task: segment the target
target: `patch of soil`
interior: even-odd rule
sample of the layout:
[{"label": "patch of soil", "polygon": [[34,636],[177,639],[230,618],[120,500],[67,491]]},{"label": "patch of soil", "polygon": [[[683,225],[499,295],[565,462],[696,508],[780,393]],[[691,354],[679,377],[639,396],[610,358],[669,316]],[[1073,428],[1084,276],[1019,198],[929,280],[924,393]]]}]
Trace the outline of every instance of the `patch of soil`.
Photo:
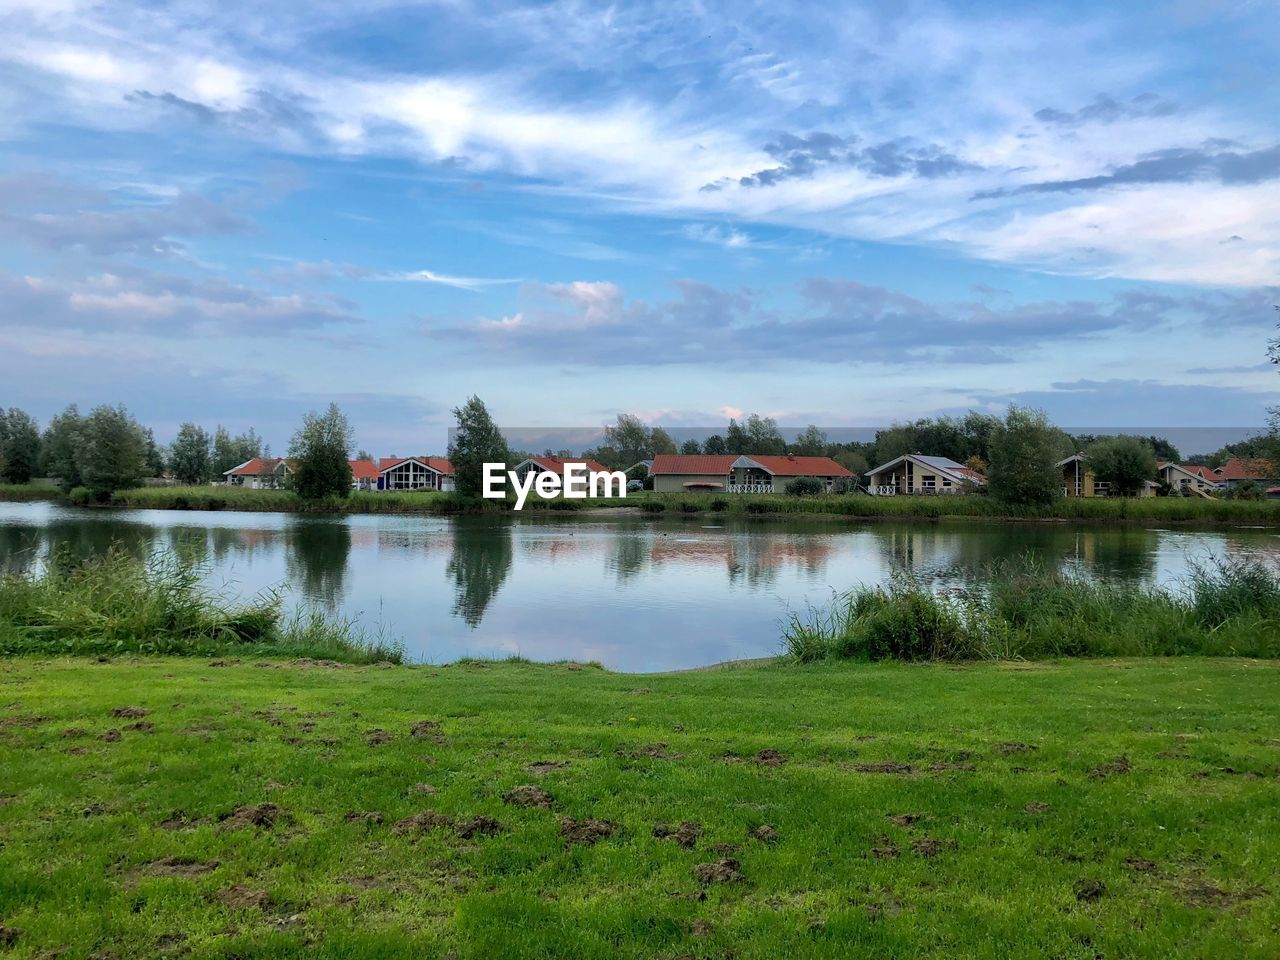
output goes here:
[{"label": "patch of soil", "polygon": [[682,821],[677,828],[667,823],[656,823],[653,829],[653,837],[661,839],[671,839],[684,848],[693,848],[703,833],[703,829],[700,823],[692,821]]},{"label": "patch of soil", "polygon": [[82,810],[82,816],[89,818],[102,815],[106,813],[108,808],[104,804],[96,803],[88,806]]},{"label": "patch of soil", "polygon": [[420,739],[427,739],[437,743],[444,743],[445,739],[439,722],[431,720],[421,720],[414,723],[411,727],[410,732],[413,737]]},{"label": "patch of soil", "polygon": [[152,876],[195,877],[209,873],[218,867],[220,861],[201,862],[183,857],[166,857],[143,865],[140,871]]},{"label": "patch of soil", "polygon": [[652,694],[653,692],[652,688],[646,687],[642,687],[638,688],[635,688],[627,692],[633,695],[645,695]]},{"label": "patch of soil", "polygon": [[88,731],[81,728],[72,727],[64,730],[61,736],[66,739],[80,738],[88,735]]},{"label": "patch of soil", "polygon": [[131,719],[138,719],[147,716],[150,712],[148,709],[135,706],[126,706],[111,709],[111,716],[115,717]]},{"label": "patch of soil", "polygon": [[106,731],[100,735],[99,739],[104,742],[117,742],[122,739],[122,735],[119,730],[114,728]]},{"label": "patch of soil", "polygon": [[268,829],[272,828],[276,822],[285,816],[283,809],[274,803],[261,803],[237,807],[233,812],[221,820],[221,828],[225,830],[239,829],[253,826]]},{"label": "patch of soil", "polygon": [[156,728],[153,722],[143,720],[135,722],[124,727],[125,730],[146,733],[154,733]]},{"label": "patch of soil", "polygon": [[708,921],[704,919],[695,919],[690,926],[690,932],[693,937],[698,938],[703,938],[711,936],[714,931],[712,924]]},{"label": "patch of soil", "polygon": [[1104,883],[1096,879],[1082,879],[1075,882],[1072,888],[1076,898],[1080,902],[1093,902],[1103,897],[1107,891]]},{"label": "patch of soil", "polygon": [[1227,910],[1240,904],[1266,895],[1266,890],[1258,885],[1235,892],[1228,891],[1202,878],[1194,878],[1183,884],[1177,891],[1177,895],[1187,906],[1212,908],[1220,910]]},{"label": "patch of soil", "polygon": [[206,824],[211,822],[209,817],[201,817],[193,820],[189,818],[181,811],[176,811],[167,818],[156,825],[161,829],[168,830],[178,830],[190,828]]},{"label": "patch of soil", "polygon": [[879,839],[879,845],[872,847],[871,854],[875,859],[886,860],[897,859],[900,852],[899,848],[889,836],[883,834]]},{"label": "patch of soil", "polygon": [[787,763],[787,757],[775,749],[769,748],[763,750],[758,753],[755,759],[757,763],[766,766],[779,766]]},{"label": "patch of soil", "polygon": [[1001,754],[1006,755],[1029,752],[1039,750],[1037,745],[1016,741],[1010,741],[997,744],[995,749]]},{"label": "patch of soil", "polygon": [[631,758],[647,757],[646,758],[679,760],[683,758],[683,754],[668,752],[668,746],[665,741],[641,746],[633,750],[618,749],[617,756]]},{"label": "patch of soil", "polygon": [[753,838],[767,844],[771,844],[777,842],[780,838],[780,833],[777,828],[770,824],[765,823],[748,830],[748,835]]},{"label": "patch of soil", "polygon": [[1157,864],[1153,861],[1145,858],[1137,857],[1130,857],[1125,859],[1125,866],[1136,872],[1143,873],[1154,873],[1157,869]]},{"label": "patch of soil", "polygon": [[382,729],[373,729],[366,734],[366,741],[369,746],[383,745],[392,742],[394,738],[392,734]]},{"label": "patch of soil", "polygon": [[502,827],[499,821],[492,817],[484,815],[479,815],[466,820],[458,822],[456,826],[457,835],[463,839],[469,839],[478,835],[493,835],[501,831]]},{"label": "patch of soil", "polygon": [[530,773],[536,775],[544,775],[559,769],[562,769],[569,766],[569,761],[537,761],[526,766],[526,770]]},{"label": "patch of soil", "polygon": [[604,838],[611,836],[617,830],[617,824],[607,820],[593,819],[576,819],[569,817],[562,817],[560,823],[560,832],[563,839],[569,844],[592,845]]},{"label": "patch of soil", "polygon": [[1126,755],[1120,756],[1091,768],[1088,772],[1089,779],[1104,779],[1113,775],[1128,774],[1131,769],[1131,765]]},{"label": "patch of soil", "polygon": [[385,818],[383,813],[378,811],[349,811],[345,814],[344,821],[351,823],[360,823],[368,825],[379,825],[384,823]]},{"label": "patch of soil", "polygon": [[693,872],[697,880],[704,885],[739,882],[743,879],[740,864],[735,858],[722,858],[713,862],[694,865]]},{"label": "patch of soil", "polygon": [[214,894],[215,899],[232,909],[254,909],[265,910],[271,902],[268,892],[241,884],[237,884],[229,888],[219,891]]},{"label": "patch of soil", "polygon": [[1026,804],[1024,808],[1025,813],[1036,814],[1051,812],[1053,809],[1053,805],[1047,802],[1033,801]]},{"label": "patch of soil", "polygon": [[710,845],[710,849],[715,852],[725,854],[735,853],[739,851],[739,845],[730,843],[718,843]]},{"label": "patch of soil", "polygon": [[931,772],[946,772],[950,771],[969,772],[973,772],[976,768],[974,764],[965,762],[944,761],[932,763],[929,768]]},{"label": "patch of soil", "polygon": [[393,833],[421,833],[441,828],[453,827],[454,821],[452,817],[432,810],[426,810],[400,820],[393,825],[392,829]]},{"label": "patch of soil", "polygon": [[899,775],[905,775],[913,773],[915,769],[911,764],[895,761],[886,760],[855,764],[854,769],[859,772],[870,773],[877,773]]},{"label": "patch of soil", "polygon": [[931,858],[937,856],[944,850],[956,848],[955,840],[923,837],[912,840],[910,844],[912,851],[919,856],[926,858]]},{"label": "patch of soil", "polygon": [[0,924],[0,947],[10,948],[15,944],[22,933],[20,929]]},{"label": "patch of soil", "polygon": [[540,787],[532,785],[522,785],[515,787],[503,794],[503,799],[506,804],[521,807],[538,807],[547,809],[551,808],[553,801],[552,795]]},{"label": "patch of soil", "polygon": [[903,828],[909,828],[921,820],[926,816],[920,813],[905,813],[903,814],[886,815],[888,820],[896,825]]}]

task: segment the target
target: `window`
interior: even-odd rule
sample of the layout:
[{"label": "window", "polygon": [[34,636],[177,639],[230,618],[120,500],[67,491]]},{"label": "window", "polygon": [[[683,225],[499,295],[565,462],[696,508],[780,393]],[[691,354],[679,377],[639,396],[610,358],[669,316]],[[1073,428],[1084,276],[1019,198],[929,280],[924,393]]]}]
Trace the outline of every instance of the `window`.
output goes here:
[{"label": "window", "polygon": [[922,475],[922,488],[927,489],[934,489],[936,486],[936,482],[937,478],[933,475]]}]

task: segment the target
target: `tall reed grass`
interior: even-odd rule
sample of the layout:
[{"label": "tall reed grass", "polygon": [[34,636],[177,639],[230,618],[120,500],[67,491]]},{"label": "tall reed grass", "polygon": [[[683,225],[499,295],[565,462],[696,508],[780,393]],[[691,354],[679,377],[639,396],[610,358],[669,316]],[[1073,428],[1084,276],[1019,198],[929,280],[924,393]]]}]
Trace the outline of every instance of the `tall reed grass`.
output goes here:
[{"label": "tall reed grass", "polygon": [[243,603],[231,603],[203,586],[203,568],[188,558],[169,551],[145,562],[117,547],[93,559],[76,561],[67,553],[56,554],[40,571],[0,576],[0,653],[95,654],[130,652],[155,654],[292,656],[360,663],[402,660],[403,650],[382,638],[367,639],[348,622],[331,619],[314,610],[302,610],[285,617],[280,595],[270,592]]},{"label": "tall reed grass", "polygon": [[831,659],[980,660],[1077,656],[1157,656],[1180,655],[1280,657],[1280,571],[1257,560],[1215,561],[1194,567],[1185,584],[1173,589],[1092,580],[1079,574],[1047,569],[1031,558],[992,567],[980,587],[940,593],[906,575],[897,576],[885,587],[858,587],[830,606],[792,615],[783,638],[787,654],[803,662]]}]

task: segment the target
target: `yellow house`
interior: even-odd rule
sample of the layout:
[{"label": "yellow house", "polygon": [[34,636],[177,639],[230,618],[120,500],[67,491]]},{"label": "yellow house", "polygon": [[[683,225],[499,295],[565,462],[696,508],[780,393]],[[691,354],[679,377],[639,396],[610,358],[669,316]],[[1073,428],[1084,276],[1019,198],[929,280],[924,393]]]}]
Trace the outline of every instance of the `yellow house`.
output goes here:
[{"label": "yellow house", "polygon": [[1067,497],[1084,497],[1107,496],[1109,491],[1106,483],[1096,481],[1094,475],[1085,465],[1086,457],[1084,453],[1078,452],[1064,459],[1056,465],[1063,477],[1063,495]]}]

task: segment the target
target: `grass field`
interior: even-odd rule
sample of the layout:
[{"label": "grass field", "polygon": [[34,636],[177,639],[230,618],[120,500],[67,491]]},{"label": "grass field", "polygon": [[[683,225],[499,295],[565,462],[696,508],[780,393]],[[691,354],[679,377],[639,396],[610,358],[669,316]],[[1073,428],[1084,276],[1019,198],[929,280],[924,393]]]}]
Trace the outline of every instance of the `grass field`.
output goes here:
[{"label": "grass field", "polygon": [[[525,505],[525,513],[598,511],[602,509],[635,508],[647,513],[671,515],[716,513],[734,516],[802,515],[867,519],[966,518],[996,520],[1064,520],[1137,523],[1280,524],[1280,500],[1249,501],[1174,497],[1137,499],[1060,499],[1044,509],[1012,507],[986,496],[944,496],[878,497],[856,494],[799,497],[780,494],[708,495],[641,492],[618,498],[544,501],[532,496]],[[200,486],[196,487],[148,487],[118,491],[111,499],[111,506],[139,509],[212,510],[336,513],[413,513],[448,514],[499,511],[505,508],[500,502],[476,500],[438,492],[358,492],[345,499],[305,501],[289,491]],[[47,486],[0,486],[0,500],[58,499],[55,490]]]},{"label": "grass field", "polygon": [[1273,662],[1196,659],[925,666],[897,664],[758,665],[665,676],[626,676],[577,665],[461,664],[448,667],[328,668],[305,662],[19,658],[0,661],[0,940],[14,957],[678,958],[883,957],[1274,957],[1280,953],[1280,666]]}]

